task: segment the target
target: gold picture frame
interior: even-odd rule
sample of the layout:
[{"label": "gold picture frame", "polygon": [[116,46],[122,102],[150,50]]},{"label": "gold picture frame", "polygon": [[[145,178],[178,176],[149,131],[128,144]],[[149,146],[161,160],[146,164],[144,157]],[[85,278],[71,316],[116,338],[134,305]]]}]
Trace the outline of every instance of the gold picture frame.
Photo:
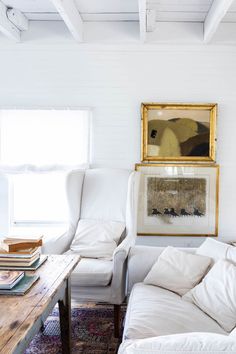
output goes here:
[{"label": "gold picture frame", "polygon": [[181,236],[218,237],[219,208],[219,165],[213,164],[177,164],[173,163],[153,164],[144,164],[140,163],[135,165],[135,170],[141,172],[138,208],[138,236]]},{"label": "gold picture frame", "polygon": [[192,104],[184,103],[141,103],[141,120],[142,124],[141,141],[141,160],[144,162],[166,161],[201,162],[214,162],[216,157],[216,133],[217,103]]}]

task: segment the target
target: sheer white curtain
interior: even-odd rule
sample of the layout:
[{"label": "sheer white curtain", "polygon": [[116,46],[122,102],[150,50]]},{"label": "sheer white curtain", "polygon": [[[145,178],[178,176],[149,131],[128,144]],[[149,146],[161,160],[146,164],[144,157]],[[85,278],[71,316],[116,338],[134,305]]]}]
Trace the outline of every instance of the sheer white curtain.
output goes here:
[{"label": "sheer white curtain", "polygon": [[34,171],[39,170],[41,165],[42,170],[51,170],[58,166],[58,168],[72,166],[85,165],[89,163],[89,148],[90,112],[87,110],[1,110],[0,114],[0,152],[1,168],[9,166],[12,171],[18,169],[27,168]]},{"label": "sheer white curtain", "polygon": [[67,206],[64,187],[66,172],[75,168],[86,168],[89,164],[90,126],[90,110],[0,110],[0,172],[8,174],[11,181],[10,211],[12,224],[22,223],[26,224],[39,223],[49,224],[63,223],[67,218]]}]

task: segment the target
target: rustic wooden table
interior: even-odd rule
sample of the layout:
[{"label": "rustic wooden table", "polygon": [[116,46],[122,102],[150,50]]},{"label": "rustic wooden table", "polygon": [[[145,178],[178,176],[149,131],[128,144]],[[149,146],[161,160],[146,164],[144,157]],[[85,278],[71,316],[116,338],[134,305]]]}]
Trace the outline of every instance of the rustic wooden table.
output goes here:
[{"label": "rustic wooden table", "polygon": [[35,272],[26,272],[29,274],[39,274],[40,278],[25,296],[6,296],[0,295],[0,354],[22,354],[27,347],[34,336],[40,329],[42,325],[58,301],[59,307],[61,335],[63,353],[67,354],[71,353],[71,309],[70,286],[70,276],[73,270],[79,262],[79,256],[54,255],[48,257],[48,260]]}]

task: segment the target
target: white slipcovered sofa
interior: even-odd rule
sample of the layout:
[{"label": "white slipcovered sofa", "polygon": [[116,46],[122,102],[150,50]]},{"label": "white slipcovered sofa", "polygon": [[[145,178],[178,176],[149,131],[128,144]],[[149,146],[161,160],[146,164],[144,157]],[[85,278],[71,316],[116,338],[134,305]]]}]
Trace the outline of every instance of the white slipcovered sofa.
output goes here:
[{"label": "white slipcovered sofa", "polygon": [[[210,353],[212,354],[227,353],[236,354],[236,329],[230,333],[226,332],[217,322],[193,303],[186,301],[179,295],[173,292],[158,286],[145,284],[143,281],[165,248],[160,247],[134,246],[130,251],[128,263],[128,293],[130,293],[124,327],[123,340],[119,350],[119,354],[132,354],[136,353],[149,354],[175,354],[179,353],[190,354]],[[228,259],[236,264],[236,247],[234,247],[209,239],[207,248],[211,248],[216,245],[213,259],[215,262],[219,259]],[[179,250],[194,254],[197,249],[189,248]]]}]

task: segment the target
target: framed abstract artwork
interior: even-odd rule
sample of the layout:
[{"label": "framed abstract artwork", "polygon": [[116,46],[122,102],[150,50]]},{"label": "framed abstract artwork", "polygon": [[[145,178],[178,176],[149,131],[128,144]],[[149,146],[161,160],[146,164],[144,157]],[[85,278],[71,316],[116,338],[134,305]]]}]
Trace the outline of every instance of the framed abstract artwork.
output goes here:
[{"label": "framed abstract artwork", "polygon": [[201,164],[136,164],[135,169],[141,173],[138,209],[138,235],[173,236],[218,236],[218,213],[219,169],[219,165]]},{"label": "framed abstract artwork", "polygon": [[216,129],[217,104],[196,104],[154,103],[143,103],[141,107],[142,123],[142,138],[141,149],[142,161],[215,161]]}]

